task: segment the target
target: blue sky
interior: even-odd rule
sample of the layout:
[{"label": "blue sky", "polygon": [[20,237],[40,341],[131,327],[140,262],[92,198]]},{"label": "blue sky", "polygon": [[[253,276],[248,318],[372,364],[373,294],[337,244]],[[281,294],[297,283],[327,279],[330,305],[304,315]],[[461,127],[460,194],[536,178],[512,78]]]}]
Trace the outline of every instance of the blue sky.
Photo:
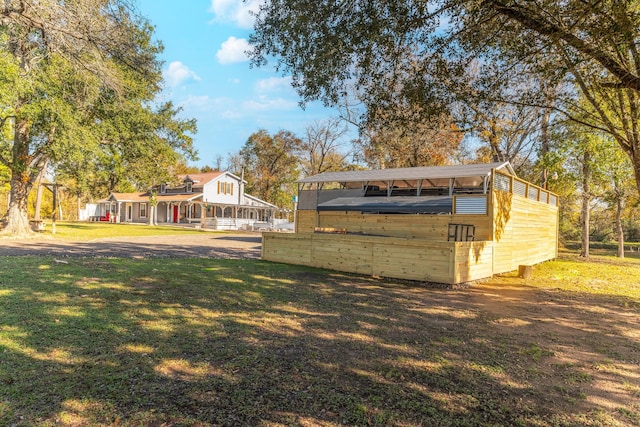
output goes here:
[{"label": "blue sky", "polygon": [[200,160],[191,163],[198,166],[213,165],[218,154],[226,158],[228,154],[237,152],[252,133],[264,128],[272,134],[282,129],[289,130],[302,137],[306,125],[336,115],[336,111],[324,108],[320,103],[308,104],[304,110],[299,105],[299,97],[290,84],[290,77],[276,74],[272,65],[259,69],[251,68],[244,52],[248,47],[247,41],[253,22],[249,10],[257,10],[260,0],[187,0],[183,1],[167,0],[137,0],[138,9],[156,28],[155,37],[162,42],[165,48],[163,55],[165,88],[160,100],[171,100],[184,109],[183,116],[197,119],[198,131],[194,139],[194,144],[199,154]]}]

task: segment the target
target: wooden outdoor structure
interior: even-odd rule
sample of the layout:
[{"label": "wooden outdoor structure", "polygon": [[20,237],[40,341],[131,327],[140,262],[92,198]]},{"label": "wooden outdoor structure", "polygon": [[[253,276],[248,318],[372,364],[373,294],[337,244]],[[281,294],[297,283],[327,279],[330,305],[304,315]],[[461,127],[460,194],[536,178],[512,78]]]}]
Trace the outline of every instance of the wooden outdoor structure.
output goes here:
[{"label": "wooden outdoor structure", "polygon": [[294,234],[263,233],[262,258],[266,260],[311,266],[370,275],[453,284],[463,283],[518,269],[519,265],[532,265],[558,257],[558,195],[517,178],[508,162],[480,165],[469,165],[340,172],[325,173],[299,181],[299,200]]}]

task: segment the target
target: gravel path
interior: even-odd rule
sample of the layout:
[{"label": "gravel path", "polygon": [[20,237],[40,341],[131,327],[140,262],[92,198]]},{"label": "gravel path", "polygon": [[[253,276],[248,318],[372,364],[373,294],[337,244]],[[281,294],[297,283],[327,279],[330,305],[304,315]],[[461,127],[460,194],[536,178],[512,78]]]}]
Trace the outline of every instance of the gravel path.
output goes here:
[{"label": "gravel path", "polygon": [[64,257],[120,257],[124,258],[179,257],[246,259],[253,259],[260,258],[261,248],[261,234],[255,233],[221,234],[209,233],[166,236],[153,236],[97,239],[90,241],[68,241],[39,238],[19,240],[15,239],[0,238],[0,256],[23,256],[30,255]]}]

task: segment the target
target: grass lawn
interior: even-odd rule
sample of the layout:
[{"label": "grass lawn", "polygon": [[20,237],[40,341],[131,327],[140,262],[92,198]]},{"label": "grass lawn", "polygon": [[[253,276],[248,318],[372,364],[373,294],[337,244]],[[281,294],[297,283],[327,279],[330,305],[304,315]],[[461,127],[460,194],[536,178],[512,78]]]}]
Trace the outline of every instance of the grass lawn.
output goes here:
[{"label": "grass lawn", "polygon": [[56,222],[56,233],[52,235],[52,226],[50,221],[46,221],[45,230],[40,234],[45,237],[50,236],[57,239],[79,241],[84,241],[102,238],[132,237],[137,236],[161,236],[181,234],[188,234],[201,233],[204,231],[193,228],[165,226],[152,226],[141,224],[119,224],[95,222]]},{"label": "grass lawn", "polygon": [[382,426],[628,426],[640,424],[640,260],[620,261],[601,256],[589,263],[567,256],[536,267],[533,280],[525,281],[509,273],[463,290],[428,289],[409,282],[375,279],[301,267],[246,260],[168,259],[131,260],[76,258],[63,265],[43,257],[0,257],[0,426],[206,426],[210,425],[303,426],[377,425]]}]

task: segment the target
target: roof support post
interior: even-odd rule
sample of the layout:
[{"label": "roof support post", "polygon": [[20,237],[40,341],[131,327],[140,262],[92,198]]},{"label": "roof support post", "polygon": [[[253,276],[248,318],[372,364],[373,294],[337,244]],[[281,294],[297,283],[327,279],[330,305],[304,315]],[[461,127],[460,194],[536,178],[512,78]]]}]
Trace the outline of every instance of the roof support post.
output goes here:
[{"label": "roof support post", "polygon": [[387,197],[391,197],[392,193],[392,191],[393,181],[387,181]]},{"label": "roof support post", "polygon": [[449,181],[449,197],[453,196],[454,188],[454,186],[455,178],[450,178]]},{"label": "roof support post", "polygon": [[417,181],[416,196],[420,196],[422,188],[423,180],[421,179]]}]

